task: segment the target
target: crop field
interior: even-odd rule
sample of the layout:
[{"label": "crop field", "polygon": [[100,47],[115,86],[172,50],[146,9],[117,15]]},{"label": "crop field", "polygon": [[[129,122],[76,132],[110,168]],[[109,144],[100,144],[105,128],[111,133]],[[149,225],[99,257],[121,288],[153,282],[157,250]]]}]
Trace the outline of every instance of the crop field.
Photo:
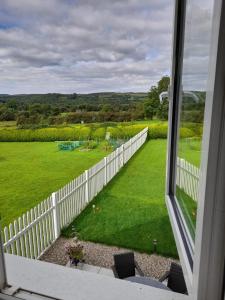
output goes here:
[{"label": "crop field", "polygon": [[0,143],[0,212],[3,226],[9,223],[34,206],[74,178],[80,175],[84,170],[89,168],[103,158],[107,153],[100,144],[97,148],[89,151],[79,151],[79,148],[73,151],[59,151],[56,142],[41,142],[25,143],[21,142],[3,143]]}]

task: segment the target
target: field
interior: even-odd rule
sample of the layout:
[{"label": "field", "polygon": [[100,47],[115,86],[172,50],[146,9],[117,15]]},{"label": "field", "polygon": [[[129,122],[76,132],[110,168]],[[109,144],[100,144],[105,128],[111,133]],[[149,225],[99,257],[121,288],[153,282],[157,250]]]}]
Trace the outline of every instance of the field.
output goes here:
[{"label": "field", "polygon": [[[112,139],[127,139],[135,134],[145,127],[149,127],[150,140],[128,164],[82,213],[69,228],[62,231],[66,235],[71,235],[73,225],[79,233],[81,238],[88,240],[121,246],[151,253],[153,248],[152,241],[158,239],[157,252],[165,256],[178,257],[164,201],[165,179],[165,169],[167,122],[154,120],[130,123],[71,124],[64,127],[60,126],[52,128],[30,129],[17,130],[14,122],[0,122],[0,136],[4,141],[4,137],[10,137],[11,141],[19,140],[19,142],[0,142],[0,165],[1,169],[0,178],[0,209],[3,226],[7,224],[34,206],[94,164],[107,154],[103,147],[103,142],[106,132],[110,132]],[[182,128],[182,138],[179,144],[179,156],[199,167],[200,141],[198,137],[194,137],[195,132],[188,127]],[[100,141],[100,145],[95,149],[87,152],[76,150],[72,152],[58,151],[57,143],[52,141],[60,139],[67,140],[79,139],[83,140],[88,139]],[[96,203],[97,211],[93,212],[92,205]],[[35,142],[36,139],[44,140],[47,142]],[[33,142],[21,142],[22,140],[27,140]]]},{"label": "field", "polygon": [[86,152],[82,152],[77,150],[73,151],[59,151],[55,142],[41,142],[25,143],[21,142],[17,143],[0,143],[0,166],[1,170],[0,175],[0,209],[2,220],[2,225],[6,225],[17,217],[43,200],[53,192],[60,188],[104,157],[107,153],[100,146],[96,149]]},{"label": "field", "polygon": [[[164,200],[165,182],[166,144],[166,140],[149,140],[140,150],[111,182],[75,220],[67,229],[63,230],[63,234],[67,236],[71,236],[75,227],[81,239],[129,248],[150,253],[153,251],[153,240],[157,238],[157,253],[166,256],[177,257],[177,252]],[[93,210],[92,204],[97,207]]]}]

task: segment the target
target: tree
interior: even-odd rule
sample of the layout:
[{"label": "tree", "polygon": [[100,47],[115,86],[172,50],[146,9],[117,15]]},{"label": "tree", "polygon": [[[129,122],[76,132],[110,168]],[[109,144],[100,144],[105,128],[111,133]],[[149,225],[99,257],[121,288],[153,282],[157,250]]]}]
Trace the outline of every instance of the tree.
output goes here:
[{"label": "tree", "polygon": [[42,112],[42,108],[41,104],[37,103],[29,105],[29,111],[31,115],[41,114]]},{"label": "tree", "polygon": [[145,100],[144,105],[144,113],[146,118],[148,118],[152,119],[152,118],[157,116],[163,119],[167,118],[168,110],[168,105],[164,104],[160,104],[159,96],[163,91],[167,91],[170,82],[170,78],[167,76],[163,76],[157,84],[157,86],[152,86],[148,94],[148,98]]},{"label": "tree", "polygon": [[104,112],[111,112],[112,110],[112,106],[109,104],[106,104],[102,105],[101,111]]},{"label": "tree", "polygon": [[168,90],[168,87],[170,83],[170,77],[168,76],[163,76],[158,83],[158,93],[160,96],[160,92],[161,93]]},{"label": "tree", "polygon": [[15,114],[13,110],[11,109],[3,109],[5,110],[0,110],[0,121],[11,121],[15,120]]},{"label": "tree", "polygon": [[154,115],[154,110],[153,106],[154,108],[153,101],[151,100],[146,100],[144,103],[144,114],[146,118],[152,119]]},{"label": "tree", "polygon": [[168,113],[169,105],[168,101],[162,101],[164,102],[160,103],[157,115],[159,119],[163,120],[167,120],[168,118]]},{"label": "tree", "polygon": [[16,110],[18,108],[18,104],[16,100],[12,99],[8,101],[7,100],[6,105],[7,107],[13,110]]}]

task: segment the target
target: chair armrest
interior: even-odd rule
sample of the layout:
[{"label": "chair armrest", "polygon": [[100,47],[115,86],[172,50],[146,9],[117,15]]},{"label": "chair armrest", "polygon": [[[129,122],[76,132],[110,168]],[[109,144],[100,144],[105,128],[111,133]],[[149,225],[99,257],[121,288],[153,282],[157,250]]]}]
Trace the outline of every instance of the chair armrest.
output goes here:
[{"label": "chair armrest", "polygon": [[159,282],[162,282],[168,278],[170,273],[168,270],[159,280]]},{"label": "chair armrest", "polygon": [[115,278],[119,278],[119,276],[114,265],[112,266],[111,267],[111,268],[113,272]]},{"label": "chair armrest", "polygon": [[134,263],[135,261],[135,266],[140,276],[144,276],[144,274],[137,262],[135,259]]}]

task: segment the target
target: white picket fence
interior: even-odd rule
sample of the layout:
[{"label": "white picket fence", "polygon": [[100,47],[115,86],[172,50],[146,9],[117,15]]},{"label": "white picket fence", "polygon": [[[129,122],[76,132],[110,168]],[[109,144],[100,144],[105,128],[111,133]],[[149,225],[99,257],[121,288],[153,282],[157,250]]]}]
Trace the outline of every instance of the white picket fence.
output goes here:
[{"label": "white picket fence", "polygon": [[195,201],[197,202],[198,200],[199,182],[200,172],[199,168],[198,168],[190,163],[183,159],[178,157],[177,160],[177,171],[176,184],[189,196]]},{"label": "white picket fence", "polygon": [[148,134],[148,128],[145,128],[139,133],[88,170],[59,190],[35,207],[16,220],[11,224],[3,229],[3,236],[4,248],[5,252],[30,258],[37,258],[59,237],[61,229],[70,223],[103,188],[119,171],[135,153],[145,142]]}]

